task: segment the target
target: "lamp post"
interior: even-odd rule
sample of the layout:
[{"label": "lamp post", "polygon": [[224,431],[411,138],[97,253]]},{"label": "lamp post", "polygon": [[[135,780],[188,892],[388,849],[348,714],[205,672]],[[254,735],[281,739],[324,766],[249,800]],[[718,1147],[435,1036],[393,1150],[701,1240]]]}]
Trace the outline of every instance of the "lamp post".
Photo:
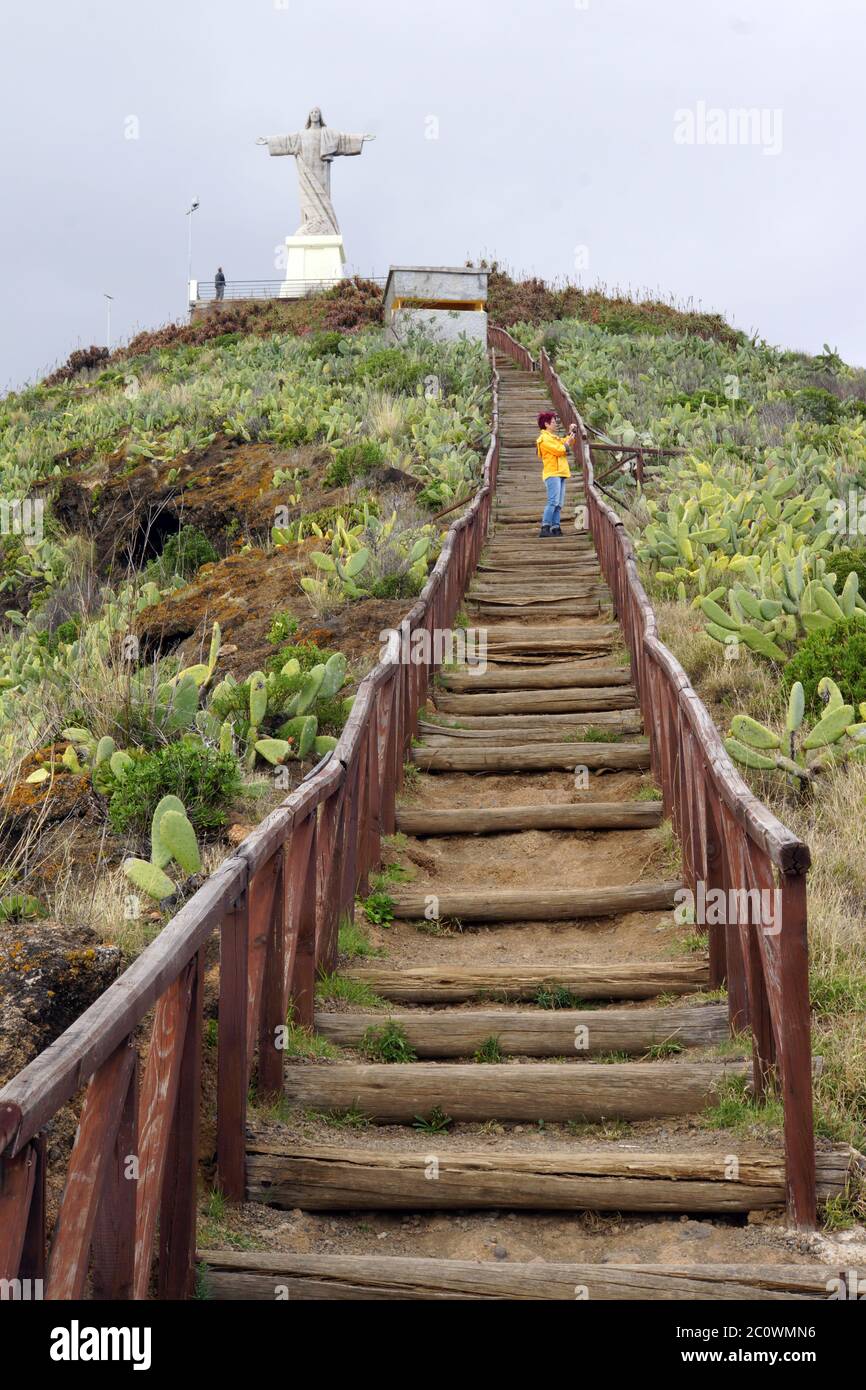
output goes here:
[{"label": "lamp post", "polygon": [[190,299],[190,289],[192,278],[191,272],[192,266],[192,227],[193,223],[192,216],[199,206],[199,200],[194,198],[191,205],[186,214],[188,221],[188,270],[186,292],[185,308],[188,312]]},{"label": "lamp post", "polygon": [[106,335],[106,345],[108,350],[111,351],[111,304],[113,300],[113,296],[103,291],[103,296],[106,301],[107,322]]}]

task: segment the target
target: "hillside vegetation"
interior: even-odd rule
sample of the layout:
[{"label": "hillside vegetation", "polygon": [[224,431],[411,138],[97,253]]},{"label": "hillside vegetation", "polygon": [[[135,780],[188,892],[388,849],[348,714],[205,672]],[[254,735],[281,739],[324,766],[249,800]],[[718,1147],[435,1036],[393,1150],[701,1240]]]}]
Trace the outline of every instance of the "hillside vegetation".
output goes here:
[{"label": "hillside vegetation", "polygon": [[[397,624],[425,582],[452,516],[437,517],[476,488],[489,438],[489,369],[483,348],[418,339],[393,348],[372,325],[369,289],[353,283],[304,305],[230,307],[202,323],[145,335],[111,357],[85,352],[48,380],[0,402],[0,465],[5,503],[0,581],[4,599],[0,633],[0,834],[4,862],[0,915],[0,1074],[27,1060],[7,1042],[25,1028],[4,1003],[18,989],[29,1024],[27,1053],[71,1020],[47,1008],[47,995],[70,994],[70,979],[107,960],[103,942],[115,947],[114,968],[146,944],[219,861],[337,740],[358,681],[379,657],[382,631]],[[48,939],[68,946],[45,997],[35,1000],[19,988],[45,960]],[[90,1001],[84,987],[75,995],[78,1009]]]},{"label": "hillside vegetation", "polygon": [[826,1061],[818,1086],[819,1132],[848,1138],[862,1147],[866,1136],[866,1048],[861,1027],[866,995],[866,861],[864,831],[866,792],[866,553],[860,504],[866,485],[866,372],[846,365],[829,347],[817,358],[723,335],[712,339],[691,332],[611,331],[578,321],[518,325],[516,335],[535,352],[544,343],[584,419],[610,442],[681,450],[658,460],[642,489],[628,460],[605,488],[631,530],[647,589],[658,608],[663,635],[712,709],[729,752],[760,795],[813,849],[809,899],[815,1045]]}]

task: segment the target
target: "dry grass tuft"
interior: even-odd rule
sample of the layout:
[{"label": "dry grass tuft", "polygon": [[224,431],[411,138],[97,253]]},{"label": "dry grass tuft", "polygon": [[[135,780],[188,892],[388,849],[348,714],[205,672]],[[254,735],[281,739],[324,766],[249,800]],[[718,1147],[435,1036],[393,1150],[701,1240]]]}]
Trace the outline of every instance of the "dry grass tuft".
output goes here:
[{"label": "dry grass tuft", "polygon": [[[815,1085],[817,1132],[866,1149],[866,1031],[862,1025],[866,1008],[866,766],[861,764],[832,770],[810,797],[797,794],[781,778],[740,769],[758,795],[790,829],[810,846],[813,861],[808,880],[810,971],[815,1051],[824,1057],[824,1070]],[[775,726],[783,720],[785,703],[775,667],[741,649],[738,659],[727,661],[720,646],[707,637],[695,611],[679,603],[655,601],[661,636],[689,675],[723,735],[733,714],[742,712]]]}]

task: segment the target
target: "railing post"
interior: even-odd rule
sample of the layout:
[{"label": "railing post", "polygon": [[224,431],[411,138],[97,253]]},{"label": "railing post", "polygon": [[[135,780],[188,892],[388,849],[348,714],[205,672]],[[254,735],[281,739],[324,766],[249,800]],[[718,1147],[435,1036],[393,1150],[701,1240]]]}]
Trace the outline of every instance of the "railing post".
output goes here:
[{"label": "railing post", "polygon": [[195,1289],[195,1248],[200,1124],[203,1006],[204,950],[199,949],[192,966],[190,998],[175,1111],[168,1144],[168,1155],[161,1201],[159,1235],[158,1295],[161,1299],[178,1300],[190,1297]]},{"label": "railing post", "polygon": [[288,903],[289,880],[288,865],[288,841],[284,841],[279,850],[270,929],[264,976],[258,1043],[258,1084],[263,1094],[277,1095],[281,1092],[283,1081],[283,1050],[277,1046],[277,1029],[287,1025],[289,990],[289,957],[291,949]]},{"label": "railing post", "polygon": [[816,1222],[816,1186],[810,1028],[810,1011],[806,917],[806,879],[804,874],[782,875],[782,923],[779,941],[781,960],[781,990],[780,1033],[778,1050],[784,1108],[784,1127],[786,1163],[787,1207],[789,1217],[799,1228],[814,1229]]},{"label": "railing post", "polygon": [[19,1275],[22,1279],[45,1280],[47,1266],[46,1195],[47,1161],[47,1140],[45,1131],[41,1131],[34,1138],[31,1145],[35,1167],[33,1190],[31,1198],[29,1214],[21,1256]]},{"label": "railing post", "polygon": [[30,1225],[32,1205],[36,1191],[39,1161],[36,1142],[31,1141],[13,1158],[0,1158],[0,1278],[12,1280],[19,1277]]},{"label": "railing post", "polygon": [[247,1041],[248,975],[250,920],[248,887],[246,887],[229,914],[223,919],[220,935],[220,976],[217,1095],[217,1175],[220,1189],[229,1200],[242,1201],[245,1193],[245,1136],[249,1067]]},{"label": "railing post", "polygon": [[[711,805],[712,787],[705,783],[703,803],[704,829],[706,848],[706,880],[707,896],[720,889],[723,893],[727,902],[727,881],[723,839],[718,808]],[[708,935],[709,961],[709,987],[717,990],[725,984],[727,969],[727,953],[726,928],[724,922],[710,925]]]},{"label": "railing post", "polygon": [[369,890],[368,872],[379,863],[381,851],[381,830],[380,807],[381,789],[379,775],[378,700],[374,700],[371,707],[366,738],[366,791],[363,828],[364,842],[363,854],[364,874],[361,891],[365,892]]},{"label": "railing post", "polygon": [[117,1301],[129,1300],[133,1297],[136,1223],[140,1067],[137,1051],[133,1050],[132,1067],[122,1107],[109,1168],[104,1182],[92,1240],[91,1288],[94,1299]]},{"label": "railing post", "polygon": [[343,909],[343,863],[347,848],[346,820],[348,804],[348,776],[319,808],[313,875],[316,893],[316,928],[314,958],[314,970],[329,972],[336,968],[339,928]]},{"label": "railing post", "polygon": [[293,832],[290,849],[291,905],[292,924],[296,943],[292,974],[291,995],[294,1007],[293,1018],[300,1026],[310,1028],[313,1024],[316,963],[316,884],[318,872],[328,873],[328,866],[320,867],[317,850],[317,814],[313,810]]}]

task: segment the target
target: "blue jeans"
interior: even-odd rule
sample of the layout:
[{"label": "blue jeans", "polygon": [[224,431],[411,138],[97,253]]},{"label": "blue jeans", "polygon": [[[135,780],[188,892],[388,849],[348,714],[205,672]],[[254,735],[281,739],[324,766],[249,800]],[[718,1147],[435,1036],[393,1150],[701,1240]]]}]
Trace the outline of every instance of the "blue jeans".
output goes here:
[{"label": "blue jeans", "polygon": [[547,504],[542,515],[542,525],[553,527],[559,527],[561,523],[561,510],[565,499],[566,477],[550,476],[545,481],[547,496]]}]

